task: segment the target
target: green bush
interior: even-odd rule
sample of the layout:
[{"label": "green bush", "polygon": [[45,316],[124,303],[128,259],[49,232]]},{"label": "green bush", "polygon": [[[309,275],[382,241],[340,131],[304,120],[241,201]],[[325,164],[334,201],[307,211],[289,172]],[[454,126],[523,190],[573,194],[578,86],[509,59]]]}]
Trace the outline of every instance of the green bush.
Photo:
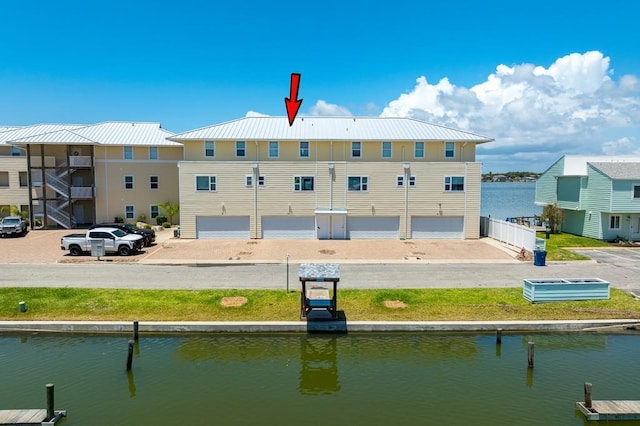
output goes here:
[{"label": "green bush", "polygon": [[144,214],[139,214],[137,220],[139,222],[146,222],[146,215]]},{"label": "green bush", "polygon": [[169,228],[171,227],[171,223],[167,222],[163,222],[165,223],[162,223],[163,228]]},{"label": "green bush", "polygon": [[117,216],[114,218],[114,222],[117,223],[124,223],[124,218],[121,216]]},{"label": "green bush", "polygon": [[148,229],[147,230],[152,228],[153,227],[149,224],[145,224],[144,227],[144,229]]},{"label": "green bush", "polygon": [[157,225],[163,225],[164,222],[167,222],[167,218],[165,216],[161,216],[159,215],[155,217]]}]

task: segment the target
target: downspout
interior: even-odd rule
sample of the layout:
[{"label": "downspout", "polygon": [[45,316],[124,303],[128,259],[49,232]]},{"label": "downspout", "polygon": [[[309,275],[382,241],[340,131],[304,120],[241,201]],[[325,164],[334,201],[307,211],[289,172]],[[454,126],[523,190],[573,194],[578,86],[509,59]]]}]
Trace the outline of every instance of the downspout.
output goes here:
[{"label": "downspout", "polygon": [[255,141],[256,151],[256,160],[253,165],[253,172],[254,178],[253,176],[254,196],[254,238],[257,239],[258,237],[258,199],[257,195],[259,171],[258,167],[259,155],[259,148],[258,141]]},{"label": "downspout", "polygon": [[408,204],[409,186],[410,170],[408,166],[408,164],[407,163],[404,167],[404,171],[405,177],[404,176],[405,191],[405,217],[404,219],[405,223],[404,230],[404,239],[407,239],[408,225]]},{"label": "downspout", "polygon": [[464,210],[463,231],[463,239],[466,239],[467,216],[467,204],[468,182],[468,163],[466,162],[463,164],[465,165],[464,180]]},{"label": "downspout", "polygon": [[331,141],[330,144],[330,161],[333,165],[334,164],[334,168],[330,168],[329,171],[329,178],[330,182],[329,191],[330,201],[329,206],[329,210],[333,210],[333,182],[334,176],[335,164],[333,163],[333,141]]}]

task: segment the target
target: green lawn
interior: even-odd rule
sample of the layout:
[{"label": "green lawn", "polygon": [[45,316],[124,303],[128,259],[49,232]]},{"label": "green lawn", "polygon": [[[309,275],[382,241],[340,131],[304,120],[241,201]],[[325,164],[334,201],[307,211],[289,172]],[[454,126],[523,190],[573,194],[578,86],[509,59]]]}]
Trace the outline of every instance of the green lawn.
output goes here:
[{"label": "green lawn", "polygon": [[[288,293],[274,290],[142,290],[51,288],[2,288],[0,292],[0,320],[40,320],[203,321],[294,321],[299,319],[299,292]],[[338,309],[343,311],[348,320],[512,320],[640,318],[640,302],[627,292],[611,288],[611,300],[531,304],[523,298],[521,288],[502,289],[421,289],[399,290],[340,290],[338,297]],[[245,296],[249,302],[242,307],[224,307],[221,303],[222,297]],[[399,301],[405,303],[405,308],[393,308],[385,306],[386,301]],[[20,313],[18,306],[19,301],[26,301],[27,313]]]},{"label": "green lawn", "polygon": [[[550,234],[550,238],[546,240],[547,260],[588,260],[589,258],[578,254],[566,249],[565,247],[609,247],[608,243],[600,240],[569,234],[562,233],[560,234]],[[538,232],[536,237],[545,239],[545,232]]]}]

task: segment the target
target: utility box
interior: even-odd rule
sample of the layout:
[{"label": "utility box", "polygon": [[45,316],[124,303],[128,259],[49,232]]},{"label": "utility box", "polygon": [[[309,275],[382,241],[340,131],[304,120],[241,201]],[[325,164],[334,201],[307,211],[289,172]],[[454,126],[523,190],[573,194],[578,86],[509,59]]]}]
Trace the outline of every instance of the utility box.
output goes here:
[{"label": "utility box", "polygon": [[94,256],[98,257],[98,260],[100,260],[99,258],[103,256],[105,256],[105,247],[104,240],[102,239],[93,239],[90,241],[91,245],[91,255]]},{"label": "utility box", "polygon": [[535,245],[535,250],[540,251],[546,251],[546,240],[541,238],[536,238]]}]

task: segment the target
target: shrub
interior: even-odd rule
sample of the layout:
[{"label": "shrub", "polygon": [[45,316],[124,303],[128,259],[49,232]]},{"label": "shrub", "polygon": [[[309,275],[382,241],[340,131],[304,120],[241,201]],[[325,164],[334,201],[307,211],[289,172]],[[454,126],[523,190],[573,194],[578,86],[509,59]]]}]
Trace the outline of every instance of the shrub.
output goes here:
[{"label": "shrub", "polygon": [[171,223],[167,222],[163,222],[165,223],[162,223],[163,228],[169,228],[171,227]]},{"label": "shrub", "polygon": [[139,215],[138,216],[137,221],[140,222],[146,222],[146,216],[145,214],[141,214]]},{"label": "shrub", "polygon": [[124,218],[121,216],[117,216],[114,218],[114,222],[117,223],[124,223]]},{"label": "shrub", "polygon": [[152,226],[149,224],[145,224],[144,229],[152,229]]},{"label": "shrub", "polygon": [[155,217],[157,225],[161,225],[168,220],[167,219],[165,216],[161,216],[159,215]]}]

